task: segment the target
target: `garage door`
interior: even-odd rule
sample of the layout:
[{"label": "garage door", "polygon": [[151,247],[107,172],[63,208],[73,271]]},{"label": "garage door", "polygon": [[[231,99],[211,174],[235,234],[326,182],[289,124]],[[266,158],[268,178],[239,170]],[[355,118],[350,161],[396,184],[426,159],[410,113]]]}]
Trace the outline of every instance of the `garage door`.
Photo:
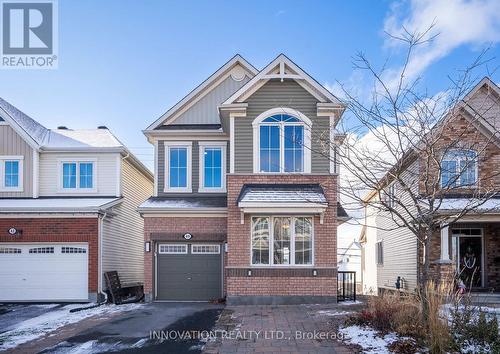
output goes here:
[{"label": "garage door", "polygon": [[220,244],[159,244],[157,255],[157,300],[182,301],[205,301],[222,298],[222,254]]},{"label": "garage door", "polygon": [[0,301],[75,301],[88,299],[88,244],[0,244]]}]

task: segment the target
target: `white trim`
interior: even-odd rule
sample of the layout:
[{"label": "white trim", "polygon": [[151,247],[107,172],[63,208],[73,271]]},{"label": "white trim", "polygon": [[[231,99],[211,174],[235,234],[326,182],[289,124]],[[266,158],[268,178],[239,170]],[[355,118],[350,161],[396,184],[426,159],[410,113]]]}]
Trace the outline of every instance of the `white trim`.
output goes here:
[{"label": "white trim", "polygon": [[[479,181],[478,170],[479,172],[479,157],[477,151],[473,149],[469,148],[457,148],[452,149],[448,150],[443,156],[440,163],[440,177],[439,186],[442,188],[477,188]],[[446,155],[456,152],[454,153],[467,152],[472,152],[475,156],[474,160],[475,166],[474,176],[475,180],[475,184],[469,184],[461,185],[461,177],[462,173],[467,173],[467,170],[462,171],[461,162],[464,161],[471,163],[473,161],[458,155],[451,158],[447,158]],[[449,185],[443,186],[442,175],[443,173],[442,164],[444,161],[449,162],[453,161],[456,162],[456,168],[455,172],[458,176],[455,181],[455,185]]]},{"label": "white trim", "polygon": [[[187,109],[203,97],[202,92],[207,91],[214,86],[214,82],[218,81],[223,73],[230,75],[232,67],[239,65],[246,71],[249,77],[256,75],[258,71],[242,57],[240,55],[236,55],[226,63],[196,88],[171,108],[164,114],[149,126],[145,130],[152,130],[163,124],[168,119],[175,114],[182,108]],[[167,124],[172,122],[171,118]],[[186,107],[187,103],[191,104]]]},{"label": "white trim", "polygon": [[147,213],[141,212],[141,215],[145,218],[151,217],[155,218],[160,217],[187,217],[185,216],[192,217],[216,217],[218,218],[223,217],[227,217],[227,211],[223,211],[219,213],[215,212],[209,212],[205,213],[199,212],[198,213],[191,211],[193,212],[176,212],[168,213],[164,212],[152,213]]},{"label": "white trim", "polygon": [[[58,172],[57,175],[58,179],[57,184],[57,193],[64,194],[71,194],[75,193],[82,194],[94,194],[98,192],[97,183],[97,176],[98,170],[97,165],[98,159],[94,157],[95,158],[75,157],[70,157],[66,158],[61,158],[57,159]],[[63,163],[74,163],[77,165],[76,170],[76,188],[63,188]],[[80,163],[92,163],[92,188],[80,188]]]},{"label": "white trim", "polygon": [[[260,174],[296,174],[311,173],[311,141],[312,121],[305,115],[296,109],[285,107],[276,107],[268,110],[262,113],[254,119],[252,123],[253,133],[253,173]],[[280,172],[267,172],[260,171],[260,125],[278,125],[280,128]],[[284,125],[295,125],[304,127],[303,161],[303,171],[293,172],[284,172]],[[278,114],[284,114],[292,116],[300,120],[302,122],[278,123],[262,123],[262,121],[271,116]]]},{"label": "white trim", "polygon": [[441,257],[440,261],[445,262],[450,261],[449,252],[449,226],[444,226],[446,227],[441,227],[440,233],[441,239]]},{"label": "white trim", "polygon": [[122,193],[121,177],[122,165],[121,167],[122,159],[120,155],[117,155],[116,162],[116,197],[120,197]]},{"label": "white trim", "polygon": [[0,121],[0,126],[9,126],[9,123],[4,120],[2,121]]},{"label": "white trim", "polygon": [[335,136],[336,132],[335,125],[336,123],[334,114],[329,117],[330,129],[330,149],[329,153],[330,163],[329,167],[331,175],[332,174],[338,174],[338,170],[337,169],[338,165],[336,162],[336,151],[337,147],[335,143]]},{"label": "white trim", "polygon": [[[187,142],[185,141],[177,141],[173,142],[169,141],[164,143],[164,159],[165,163],[164,170],[164,192],[169,193],[175,192],[178,193],[192,193],[192,141]],[[170,176],[169,169],[169,152],[171,147],[182,148],[187,148],[187,183],[186,187],[176,188],[169,186],[170,181],[169,174]]]},{"label": "white trim", "polygon": [[32,169],[33,167],[33,174],[32,189],[33,198],[38,198],[39,196],[39,152],[35,149],[33,149],[33,164]]},{"label": "white trim", "polygon": [[235,171],[235,117],[234,115],[230,113],[229,117],[230,129],[230,173],[234,173]]},{"label": "white trim", "polygon": [[[188,244],[184,243],[158,243],[158,253],[161,254],[187,254],[188,252]],[[182,247],[185,249],[182,251],[175,251],[163,250],[162,252],[162,246],[166,247],[164,248],[175,247]]]},{"label": "white trim", "polygon": [[[250,254],[249,265],[253,268],[259,268],[263,267],[270,268],[301,268],[314,267],[315,263],[315,229],[314,225],[315,223],[314,216],[308,215],[293,215],[288,214],[284,215],[253,215],[250,219]],[[276,217],[287,217],[291,218],[290,245],[290,264],[274,264],[273,258],[274,250],[274,230],[273,219]],[[252,264],[253,256],[253,250],[252,246],[253,240],[253,218],[265,217],[269,219],[268,225],[269,227],[269,264]],[[311,219],[311,263],[305,264],[295,264],[295,219],[303,217]]]},{"label": "white trim", "polygon": [[[309,84],[302,86],[309,92],[316,97],[319,92],[323,97],[319,101],[324,102],[328,101],[339,104],[340,107],[343,104],[331,93],[324,87],[317,82],[310,76],[283,54],[281,54],[270,63],[261,71],[248,82],[244,85],[224,102],[223,105],[239,102],[244,94],[251,89],[262,80],[267,80],[266,76],[270,74],[276,74],[272,72],[277,66],[287,66],[296,73],[289,78],[295,80],[300,84],[305,83]],[[282,78],[283,80],[288,74],[283,73]],[[301,79],[302,80],[298,80],[297,74]]]},{"label": "white trim", "polygon": [[24,129],[13,119],[10,116],[6,111],[1,108],[0,109],[0,115],[9,126],[17,133],[22,137],[24,141],[33,148],[39,150],[40,146]]},{"label": "white trim", "polygon": [[[203,141],[205,142],[199,142],[199,187],[198,192],[203,193],[224,193],[226,190],[226,180],[227,164],[226,160],[227,149],[226,151],[227,143],[223,142]],[[221,149],[221,188],[210,188],[204,186],[204,173],[205,169],[204,162],[204,150],[208,147],[217,148]]]},{"label": "white trim", "polygon": [[158,167],[158,158],[159,154],[158,149],[158,140],[154,140],[154,187],[153,196],[158,196],[158,176],[159,172]]},{"label": "white trim", "polygon": [[[24,192],[24,156],[8,155],[0,156],[0,192]],[[5,161],[18,161],[18,186],[14,187],[5,187]]]}]

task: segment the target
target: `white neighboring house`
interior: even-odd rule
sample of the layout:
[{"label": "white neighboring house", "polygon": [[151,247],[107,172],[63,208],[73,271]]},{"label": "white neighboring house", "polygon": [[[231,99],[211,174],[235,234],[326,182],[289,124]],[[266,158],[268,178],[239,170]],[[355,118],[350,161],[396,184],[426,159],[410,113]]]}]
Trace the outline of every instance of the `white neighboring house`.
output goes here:
[{"label": "white neighboring house", "polygon": [[361,261],[361,244],[355,239],[346,246],[342,247],[339,244],[338,251],[338,271],[351,271],[356,272],[356,284],[362,284]]},{"label": "white neighboring house", "polygon": [[74,130],[63,127],[48,129],[0,98],[0,285],[0,302],[40,301],[95,301],[104,290],[103,272],[117,270],[123,283],[144,283],[144,271],[143,220],[135,209],[153,193],[153,175],[105,126],[89,130]]}]

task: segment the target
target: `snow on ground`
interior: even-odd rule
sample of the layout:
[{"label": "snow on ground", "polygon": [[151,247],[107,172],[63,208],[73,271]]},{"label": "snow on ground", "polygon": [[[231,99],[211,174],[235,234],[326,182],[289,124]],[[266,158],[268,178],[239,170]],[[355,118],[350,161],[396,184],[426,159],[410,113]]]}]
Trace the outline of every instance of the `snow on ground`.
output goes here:
[{"label": "snow on ground", "polygon": [[[73,313],[68,312],[72,309],[87,306],[80,304],[72,304],[43,313],[44,314],[22,321],[9,330],[0,334],[0,351],[14,348],[19,345],[36,339],[67,325],[72,324],[93,316],[107,317],[119,312],[131,311],[139,308],[142,304],[110,305],[105,305],[98,307]],[[39,306],[52,306],[50,305],[36,305]]]},{"label": "snow on ground", "polygon": [[354,344],[358,344],[363,348],[363,352],[367,354],[391,354],[387,346],[401,338],[394,333],[390,333],[383,336],[379,336],[376,331],[368,327],[355,326],[339,327],[340,334],[341,332],[344,337],[345,341]]},{"label": "snow on ground", "polygon": [[344,306],[359,305],[364,303],[360,301],[341,301],[343,302],[338,302],[337,305]]},{"label": "snow on ground", "polygon": [[321,310],[316,312],[317,315],[330,316],[343,316],[352,314],[354,312],[349,311],[345,311],[329,310]]},{"label": "snow on ground", "polygon": [[147,339],[142,339],[133,344],[120,342],[112,343],[102,343],[97,340],[93,340],[82,343],[77,344],[73,343],[63,342],[59,344],[54,347],[48,349],[47,352],[53,354],[88,354],[110,352],[118,352],[128,350],[132,348],[139,348],[143,346],[147,341]]}]

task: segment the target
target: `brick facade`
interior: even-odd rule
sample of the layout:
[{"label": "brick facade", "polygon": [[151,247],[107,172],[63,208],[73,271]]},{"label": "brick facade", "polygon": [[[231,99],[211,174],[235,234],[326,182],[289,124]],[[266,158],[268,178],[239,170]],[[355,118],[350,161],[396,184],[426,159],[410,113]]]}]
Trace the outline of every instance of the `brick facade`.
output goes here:
[{"label": "brick facade", "polygon": [[[337,278],[336,271],[337,193],[336,177],[327,175],[291,175],[283,176],[229,175],[227,184],[228,194],[228,217],[176,217],[148,216],[144,218],[145,241],[151,241],[151,252],[145,252],[145,279],[144,288],[148,298],[153,299],[154,281],[154,253],[157,243],[162,241],[179,242],[186,242],[183,238],[184,233],[191,233],[194,237],[188,242],[222,242],[227,241],[229,251],[224,254],[225,265],[224,280],[224,291],[226,296],[314,296],[331,297],[336,296]],[[241,224],[240,209],[237,205],[237,199],[242,187],[247,183],[262,183],[319,184],[323,187],[329,206],[325,212],[323,225],[318,216],[314,216],[314,266],[297,269],[292,267],[287,268],[253,267],[254,275],[248,278],[247,271],[250,266],[250,237],[251,215],[245,215],[245,223]],[[313,277],[313,269],[317,271]]]},{"label": "brick facade", "polygon": [[[228,175],[228,243],[229,249],[227,267],[230,274],[227,278],[227,293],[228,297],[247,296],[336,296],[336,265],[337,199],[337,193],[336,176],[324,175]],[[318,269],[318,276],[314,277],[311,269],[308,277],[301,274],[293,276],[274,276],[273,272],[280,272],[281,269],[267,267],[258,267],[259,270],[263,268],[267,270],[264,274],[255,273],[249,277],[240,272],[240,277],[236,270],[250,268],[251,261],[250,256],[251,215],[245,215],[244,224],[241,224],[241,218],[240,209],[237,205],[237,199],[242,188],[246,183],[259,184],[284,184],[319,184],[323,187],[329,206],[325,212],[323,225],[318,215],[314,217],[314,264],[311,268]],[[329,277],[319,276],[319,273],[329,269],[335,272]]]},{"label": "brick facade", "polygon": [[[462,224],[456,224],[456,228],[480,228],[483,230],[484,260],[484,269],[481,270],[484,272],[484,288],[497,292],[500,291],[500,223],[464,223]],[[456,265],[454,262],[446,263],[439,263],[440,257],[441,243],[440,234],[436,233],[431,241],[430,254],[431,265],[430,266],[430,276],[436,280],[448,280],[453,278],[456,270]],[[451,235],[450,236],[450,258],[452,258]]]},{"label": "brick facade", "polygon": [[[0,218],[0,243],[6,242],[15,243],[36,243],[83,242],[88,243],[88,257],[89,261],[88,278],[89,293],[97,293],[98,285],[98,218],[88,218]],[[13,227],[22,231],[23,234],[14,236],[8,234],[8,230]]]}]

